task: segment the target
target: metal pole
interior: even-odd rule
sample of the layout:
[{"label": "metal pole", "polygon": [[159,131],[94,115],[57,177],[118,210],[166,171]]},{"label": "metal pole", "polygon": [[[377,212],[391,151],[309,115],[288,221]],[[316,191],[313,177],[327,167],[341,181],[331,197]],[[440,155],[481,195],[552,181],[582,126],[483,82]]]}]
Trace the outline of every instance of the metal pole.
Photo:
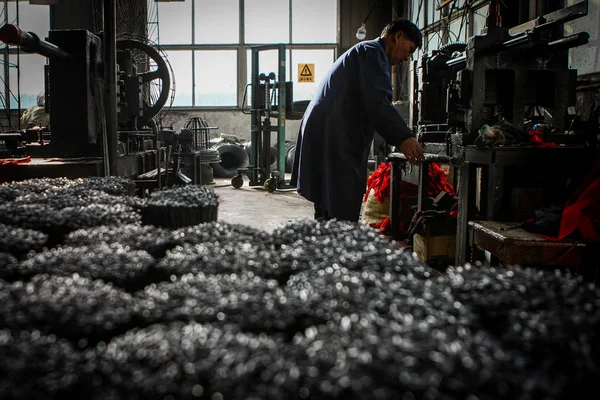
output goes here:
[{"label": "metal pole", "polygon": [[117,99],[116,86],[117,82],[116,65],[116,0],[104,0],[104,19],[103,23],[104,31],[104,53],[106,80],[106,94],[105,98],[107,143],[109,168],[108,173],[113,176],[118,175],[118,153],[117,149],[118,145],[117,118]]},{"label": "metal pole", "polygon": [[278,47],[279,64],[278,71],[278,91],[279,95],[278,104],[277,127],[277,168],[280,174],[278,178],[277,187],[280,188],[284,188],[286,184],[285,179],[285,172],[286,156],[285,151],[286,129],[286,112],[287,96],[289,95],[286,91],[286,45],[281,43]]},{"label": "metal pole", "polygon": [[[10,84],[9,86],[10,78],[10,55],[9,46],[5,45],[3,54],[4,58],[4,98],[5,103],[3,104],[5,109],[9,127],[12,128],[10,106]],[[4,24],[8,24],[8,7],[7,0],[4,0]],[[20,129],[20,117],[17,125],[17,129]]]}]

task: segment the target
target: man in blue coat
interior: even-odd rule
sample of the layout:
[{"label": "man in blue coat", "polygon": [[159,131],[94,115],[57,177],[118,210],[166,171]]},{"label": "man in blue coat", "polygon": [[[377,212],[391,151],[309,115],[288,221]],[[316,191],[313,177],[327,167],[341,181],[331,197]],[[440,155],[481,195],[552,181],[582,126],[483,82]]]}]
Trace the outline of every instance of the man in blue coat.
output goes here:
[{"label": "man in blue coat", "polygon": [[422,36],[418,27],[408,20],[397,20],[387,25],[378,39],[359,43],[348,50],[336,61],[323,80],[307,108],[302,121],[296,149],[292,182],[296,181],[298,193],[315,204],[315,219],[326,219],[335,218],[339,220],[358,221],[363,197],[366,187],[368,154],[376,130],[389,144],[397,147],[411,163],[418,164],[424,159],[423,150],[411,131],[392,104],[392,91],[390,67],[410,59],[412,54],[422,43]]}]

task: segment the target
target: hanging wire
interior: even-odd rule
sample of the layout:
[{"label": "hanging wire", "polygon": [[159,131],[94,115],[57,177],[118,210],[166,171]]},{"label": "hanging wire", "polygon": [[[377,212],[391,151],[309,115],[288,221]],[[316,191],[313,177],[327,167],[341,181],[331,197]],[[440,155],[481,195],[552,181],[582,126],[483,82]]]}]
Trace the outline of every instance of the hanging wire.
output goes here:
[{"label": "hanging wire", "polygon": [[375,0],[368,13],[366,17],[363,22],[363,24],[366,24],[370,16],[374,9],[376,4],[377,4],[378,0]]},{"label": "hanging wire", "polygon": [[462,31],[464,25],[465,27],[467,20],[467,15],[471,7],[474,0],[467,0],[464,5],[463,8],[463,15],[462,17],[458,35],[458,40],[460,40],[460,38]]},{"label": "hanging wire", "polygon": [[[445,20],[447,21],[446,27],[448,31],[448,35],[449,41],[451,41],[450,34],[454,34],[454,35],[456,39],[456,34],[453,33],[450,28],[452,15],[455,9],[455,8],[457,1],[458,0],[454,0],[450,9],[450,11],[448,15]],[[439,6],[439,1],[438,4]]]},{"label": "hanging wire", "polygon": [[415,23],[418,25],[416,26],[418,26],[420,18],[422,8],[424,1],[425,0],[421,0],[419,4],[419,8],[418,9]]}]

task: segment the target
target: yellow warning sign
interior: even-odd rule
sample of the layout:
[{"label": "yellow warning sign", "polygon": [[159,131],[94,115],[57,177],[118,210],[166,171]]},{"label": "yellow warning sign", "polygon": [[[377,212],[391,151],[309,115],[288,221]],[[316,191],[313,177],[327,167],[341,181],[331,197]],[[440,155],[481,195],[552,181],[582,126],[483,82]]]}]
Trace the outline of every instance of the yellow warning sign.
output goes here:
[{"label": "yellow warning sign", "polygon": [[298,64],[298,82],[314,82],[314,64]]}]

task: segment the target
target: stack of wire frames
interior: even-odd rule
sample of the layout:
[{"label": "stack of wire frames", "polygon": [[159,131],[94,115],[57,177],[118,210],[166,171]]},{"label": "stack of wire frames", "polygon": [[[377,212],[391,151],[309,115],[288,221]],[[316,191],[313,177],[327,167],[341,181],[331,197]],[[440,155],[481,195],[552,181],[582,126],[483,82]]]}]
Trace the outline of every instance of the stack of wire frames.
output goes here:
[{"label": "stack of wire frames", "polygon": [[200,164],[208,164],[219,163],[221,160],[219,151],[215,149],[210,148],[210,130],[212,129],[204,119],[199,117],[192,117],[186,121],[183,129],[189,131],[192,136],[192,149],[200,152]]}]

